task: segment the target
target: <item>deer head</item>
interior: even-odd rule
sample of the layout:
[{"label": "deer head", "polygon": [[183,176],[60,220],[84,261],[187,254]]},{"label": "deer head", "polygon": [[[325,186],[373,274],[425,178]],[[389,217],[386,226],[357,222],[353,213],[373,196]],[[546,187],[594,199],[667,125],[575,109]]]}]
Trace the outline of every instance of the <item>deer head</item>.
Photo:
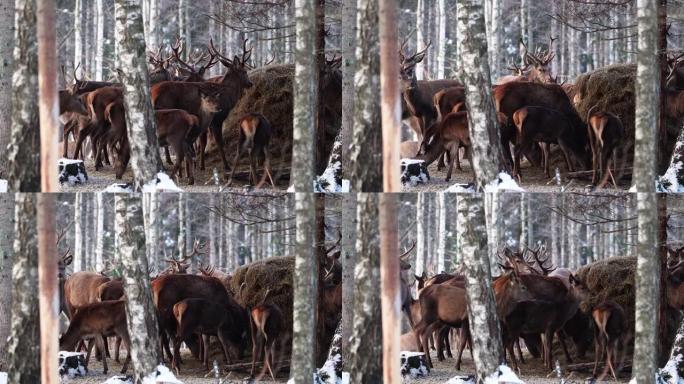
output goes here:
[{"label": "deer head", "polygon": [[400,62],[400,77],[403,88],[408,89],[415,87],[417,83],[417,80],[415,72],[415,66],[424,59],[427,51],[431,44],[430,40],[423,50],[419,51],[412,55],[407,57],[405,54],[405,49],[410,35],[402,42],[399,52]]},{"label": "deer head", "polygon": [[165,258],[164,261],[170,264],[169,270],[171,273],[182,274],[186,274],[189,267],[188,260],[189,260],[198,255],[202,255],[207,253],[206,247],[206,243],[202,243],[199,239],[195,239],[193,243],[193,251],[188,255],[184,250],[182,258],[178,260]]},{"label": "deer head", "polygon": [[526,66],[530,66],[532,67],[527,75],[528,80],[544,83],[555,83],[556,79],[552,77],[549,65],[555,56],[552,47],[554,38],[550,36],[550,41],[547,49],[543,50],[539,46],[535,53],[530,53],[527,46],[521,38],[519,43],[524,47],[523,56],[523,61]]},{"label": "deer head", "polygon": [[210,40],[209,52],[217,57],[218,61],[220,61],[225,68],[226,72],[223,77],[221,83],[235,87],[246,88],[250,88],[253,84],[250,80],[247,74],[247,70],[251,68],[247,63],[251,56],[252,49],[247,49],[248,38],[243,41],[243,52],[240,58],[236,54],[232,60],[220,54],[213,44],[213,40]]},{"label": "deer head", "polygon": [[190,55],[189,62],[182,59],[182,55],[185,50],[185,46],[181,38],[177,38],[176,42],[171,47],[175,61],[178,65],[177,69],[180,75],[185,81],[196,82],[204,81],[205,72],[219,62],[215,53],[211,50],[194,56]]},{"label": "deer head", "polygon": [[666,83],[666,87],[667,87],[673,90],[684,90],[684,53],[679,53],[681,54],[671,56],[667,59],[669,74],[668,72]]}]

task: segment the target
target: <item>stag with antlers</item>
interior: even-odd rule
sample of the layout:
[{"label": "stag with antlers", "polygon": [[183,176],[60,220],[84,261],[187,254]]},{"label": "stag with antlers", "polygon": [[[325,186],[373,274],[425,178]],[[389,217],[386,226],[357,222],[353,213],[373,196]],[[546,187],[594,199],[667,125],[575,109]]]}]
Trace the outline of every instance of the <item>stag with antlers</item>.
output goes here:
[{"label": "stag with antlers", "polygon": [[203,255],[207,254],[206,242],[202,242],[198,239],[194,239],[192,251],[189,255],[184,248],[183,254],[180,259],[168,258],[164,258],[164,261],[170,265],[165,272],[167,273],[162,272],[162,274],[166,274],[170,273],[177,274],[187,274],[187,271],[191,264],[188,261],[199,255]]}]

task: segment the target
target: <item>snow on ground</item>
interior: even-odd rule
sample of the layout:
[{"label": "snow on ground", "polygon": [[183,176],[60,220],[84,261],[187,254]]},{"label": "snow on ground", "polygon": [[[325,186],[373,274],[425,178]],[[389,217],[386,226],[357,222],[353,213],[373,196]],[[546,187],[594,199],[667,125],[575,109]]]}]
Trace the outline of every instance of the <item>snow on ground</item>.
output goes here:
[{"label": "snow on ground", "polygon": [[0,384],[7,384],[8,380],[8,376],[6,372],[0,372]]},{"label": "snow on ground", "polygon": [[0,193],[6,193],[8,188],[8,181],[3,179],[0,179]]}]

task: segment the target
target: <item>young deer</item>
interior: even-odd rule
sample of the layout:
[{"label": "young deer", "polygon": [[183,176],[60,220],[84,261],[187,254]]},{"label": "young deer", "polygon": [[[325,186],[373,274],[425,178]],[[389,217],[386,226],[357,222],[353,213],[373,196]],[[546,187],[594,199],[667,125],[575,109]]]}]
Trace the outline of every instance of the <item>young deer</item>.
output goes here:
[{"label": "young deer", "polygon": [[[94,338],[97,347],[101,352],[106,350],[103,336],[115,335],[121,338],[125,344],[128,351],[130,351],[130,341],[127,328],[125,305],[124,300],[108,301],[91,304],[78,308],[76,312],[71,319],[70,324],[65,334],[59,339],[60,350],[74,350],[79,341],[85,338]],[[123,365],[121,373],[126,373],[130,361],[130,352]],[[108,370],[106,358],[106,354],[102,353],[103,372],[106,374]]]},{"label": "young deer", "polygon": [[605,301],[592,309],[592,315],[596,329],[595,363],[593,371],[593,375],[595,378],[599,360],[605,355],[606,366],[598,380],[602,381],[609,368],[615,381],[617,377],[613,361],[617,361],[617,353],[622,347],[622,336],[626,328],[625,321],[625,314],[623,308],[618,304],[612,301]]},{"label": "young deer", "polygon": [[[624,129],[620,119],[615,115],[611,113],[602,111],[594,111],[598,106],[594,106],[589,110],[587,119],[588,127],[588,134],[592,152],[593,173],[592,184],[602,188],[608,182],[608,178],[613,176],[610,170],[610,166],[616,167],[616,152],[622,142],[624,135]],[[620,177],[620,173],[617,178],[612,180],[615,184]]]},{"label": "young deer", "polygon": [[[238,124],[239,130],[239,144],[237,153],[235,157],[229,178],[229,183],[232,182],[232,178],[240,158],[246,150],[250,161],[250,180],[258,189],[266,180],[267,176],[272,186],[275,186],[271,173],[270,166],[270,155],[268,151],[268,147],[272,134],[270,122],[262,114],[254,113],[249,113],[240,119]],[[258,183],[256,170],[257,160],[259,155],[263,155],[264,159],[264,173]]]},{"label": "young deer", "polygon": [[[281,311],[278,306],[271,304],[265,304],[262,300],[262,303],[251,310],[251,330],[253,350],[252,353],[252,359],[251,376],[254,377],[255,368],[257,359],[263,354],[263,366],[258,378],[263,377],[267,368],[274,382],[278,370],[278,366],[273,367],[275,355],[276,342],[281,335],[282,329],[283,316]],[[268,295],[269,291],[265,294],[264,301]]]}]

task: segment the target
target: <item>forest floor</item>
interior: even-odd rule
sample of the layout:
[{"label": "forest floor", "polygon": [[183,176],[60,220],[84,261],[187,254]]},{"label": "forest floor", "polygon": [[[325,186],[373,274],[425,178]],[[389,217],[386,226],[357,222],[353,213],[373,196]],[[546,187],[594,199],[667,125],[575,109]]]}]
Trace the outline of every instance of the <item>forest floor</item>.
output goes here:
[{"label": "forest floor", "polygon": [[[436,351],[431,351],[431,355],[434,366],[427,377],[422,377],[413,379],[409,378],[405,379],[403,383],[421,384],[431,384],[444,383],[455,376],[465,376],[474,375],[475,369],[472,359],[468,350],[463,352],[463,359],[460,372],[455,369],[455,359],[447,357],[445,361],[439,362],[436,356]],[[520,373],[519,378],[527,384],[558,384],[562,382],[557,377],[555,373],[549,374],[548,370],[544,367],[541,359],[535,359],[524,349],[525,364],[520,365]],[[554,358],[559,360],[563,374],[565,384],[583,384],[591,375],[591,370],[593,366],[586,370],[571,372],[566,371],[565,359],[561,351],[556,351]],[[608,376],[602,381],[596,383],[629,383],[630,374],[623,371],[622,374],[618,375],[618,381],[612,380],[612,377]],[[593,362],[593,357],[586,357],[582,362]]]},{"label": "forest floor", "polygon": [[[176,377],[185,384],[216,384],[217,380],[211,376],[205,377],[207,372],[202,363],[192,356],[188,349],[181,349],[181,356],[183,360],[181,367],[181,373]],[[87,376],[69,379],[65,376],[62,382],[64,384],[99,384],[104,382],[110,377],[118,375],[123,365],[116,362],[112,359],[107,360],[109,371],[107,375],[103,374],[102,364],[91,357],[90,363],[89,363]],[[244,371],[234,371],[223,375],[226,384],[235,384],[248,382],[249,376],[249,368]],[[278,383],[286,383],[288,378],[288,373],[286,369],[280,369],[275,382]],[[255,383],[274,383],[267,374],[263,379]],[[123,363],[126,353],[122,346],[121,355],[121,362]],[[132,365],[130,365],[127,374],[132,374]],[[244,360],[240,362],[248,363],[252,360]],[[220,355],[216,354],[217,359]],[[219,367],[224,366],[221,363]]]},{"label": "forest floor", "polygon": [[[566,175],[567,168],[564,161],[558,156],[551,156],[552,160],[550,171],[553,177],[556,167],[560,169],[561,173],[561,186],[558,185],[555,180],[547,178],[541,167],[533,167],[530,163],[525,160],[521,161],[521,171],[523,179],[519,184],[526,192],[534,192],[557,193],[561,191],[562,185],[565,192],[587,192],[587,188],[591,182],[591,175],[587,174],[585,177],[579,178],[568,179]],[[433,162],[428,168],[430,179],[426,184],[419,184],[415,186],[405,185],[402,192],[440,192],[445,190],[455,184],[467,184],[473,182],[473,175],[469,161],[466,158],[461,160],[462,171],[458,171],[454,163],[451,180],[446,183],[447,166],[438,171],[437,161]],[[606,185],[609,191],[626,191],[630,188],[629,181],[629,177],[625,177],[618,185],[617,189],[611,184]]]},{"label": "forest floor", "polygon": [[[132,182],[133,176],[130,164],[121,180],[116,180],[114,166],[106,165],[99,171],[95,171],[94,160],[88,155],[85,161],[85,165],[89,180],[84,184],[62,184],[60,188],[62,192],[97,192],[102,191],[112,184],[128,183]],[[214,169],[218,172],[219,178],[223,171],[223,166],[219,154],[210,154],[205,157],[206,166],[204,171],[196,167],[194,173],[195,185],[188,185],[186,176],[177,182],[177,186],[186,192],[202,192],[209,193],[225,190],[225,181],[220,178],[218,185],[213,181]],[[243,159],[230,189],[241,191],[249,187],[247,180],[247,174],[246,159]],[[276,190],[284,190],[288,189],[287,177],[282,177],[276,183]],[[173,167],[164,161],[165,172],[170,175]],[[273,164],[273,176],[277,177],[279,171],[278,164]],[[69,144],[69,155],[73,157],[74,145],[72,140]],[[233,154],[227,154],[231,163]],[[272,188],[268,182],[263,187]],[[172,160],[175,161],[175,157],[172,152]],[[110,154],[110,161],[115,161]],[[257,172],[262,171],[259,167]]]}]

